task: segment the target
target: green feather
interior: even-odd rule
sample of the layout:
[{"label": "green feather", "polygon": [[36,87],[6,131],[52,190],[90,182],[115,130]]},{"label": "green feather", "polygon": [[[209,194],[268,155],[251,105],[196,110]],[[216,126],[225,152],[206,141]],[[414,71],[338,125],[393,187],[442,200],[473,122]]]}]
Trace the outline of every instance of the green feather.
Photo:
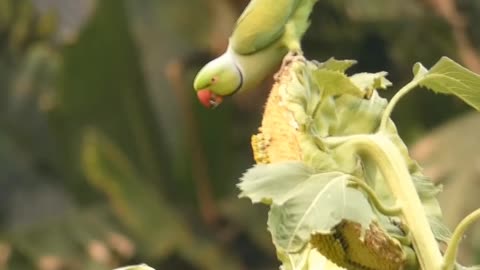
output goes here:
[{"label": "green feather", "polygon": [[252,0],[238,20],[236,26],[230,39],[230,44],[236,53],[244,55],[251,54],[270,46],[282,37],[286,30],[286,25],[301,2],[306,0]]}]

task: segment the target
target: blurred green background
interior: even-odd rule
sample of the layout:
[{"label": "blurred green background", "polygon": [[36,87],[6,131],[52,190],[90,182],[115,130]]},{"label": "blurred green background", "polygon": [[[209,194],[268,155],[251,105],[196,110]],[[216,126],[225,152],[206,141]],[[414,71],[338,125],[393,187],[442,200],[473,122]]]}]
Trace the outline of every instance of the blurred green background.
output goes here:
[{"label": "blurred green background", "polygon": [[[232,26],[249,0],[0,0],[0,270],[111,269],[118,266],[144,262],[157,269],[232,269],[277,270],[277,263],[266,226],[266,209],[237,198],[236,182],[243,172],[253,164],[249,139],[258,127],[271,81],[256,91],[231,98],[218,109],[209,111],[200,106],[191,87],[193,77],[201,66],[224,51]],[[356,59],[360,62],[352,71],[388,71],[395,87],[381,94],[388,98],[402,85],[412,79],[411,68],[417,60],[429,67],[445,54],[480,74],[480,0],[319,0],[313,13],[311,26],[304,39],[305,52],[309,58],[323,61],[331,57]],[[435,180],[446,184],[441,198],[447,224],[452,228],[467,212],[479,207],[480,172],[480,117],[455,98],[418,91],[403,100],[393,116],[403,137],[413,148],[412,152]],[[464,243],[461,258],[462,263],[480,262],[480,234],[470,231]]]}]

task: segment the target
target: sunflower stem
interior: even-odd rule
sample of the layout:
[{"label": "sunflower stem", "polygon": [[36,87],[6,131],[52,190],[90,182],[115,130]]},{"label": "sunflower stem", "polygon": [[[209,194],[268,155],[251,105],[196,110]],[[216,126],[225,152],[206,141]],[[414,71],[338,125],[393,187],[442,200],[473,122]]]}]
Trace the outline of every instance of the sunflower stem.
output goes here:
[{"label": "sunflower stem", "polygon": [[396,200],[396,204],[401,208],[400,217],[404,223],[409,228],[411,235],[413,244],[422,270],[438,270],[442,269],[443,259],[425,213],[424,208],[418,195],[409,172],[408,168],[402,155],[398,149],[390,140],[387,135],[381,132],[370,135],[355,135],[343,137],[334,137],[326,138],[325,142],[331,146],[348,145],[352,148],[354,152],[364,158],[373,160],[377,165],[389,187],[392,194]]}]

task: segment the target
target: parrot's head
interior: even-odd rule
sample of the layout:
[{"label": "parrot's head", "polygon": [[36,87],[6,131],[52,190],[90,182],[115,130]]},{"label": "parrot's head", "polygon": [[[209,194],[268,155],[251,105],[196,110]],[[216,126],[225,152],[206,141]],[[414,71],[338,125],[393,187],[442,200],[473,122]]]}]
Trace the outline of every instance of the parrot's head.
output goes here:
[{"label": "parrot's head", "polygon": [[197,96],[202,105],[208,108],[214,108],[220,104],[223,100],[223,97],[231,95],[238,91],[243,86],[243,76],[240,69],[236,64],[233,58],[227,52],[225,54],[211,61],[200,70],[194,81],[194,87],[197,92]]}]

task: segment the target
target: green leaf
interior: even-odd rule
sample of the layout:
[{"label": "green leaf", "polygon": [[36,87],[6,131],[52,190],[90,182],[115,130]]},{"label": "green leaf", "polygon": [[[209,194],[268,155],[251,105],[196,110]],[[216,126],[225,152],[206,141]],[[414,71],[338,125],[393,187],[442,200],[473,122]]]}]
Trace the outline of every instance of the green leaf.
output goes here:
[{"label": "green leaf", "polygon": [[321,63],[321,68],[333,71],[344,72],[352,66],[356,64],[358,62],[355,60],[338,60],[332,57],[325,62],[323,63]]},{"label": "green leaf", "polygon": [[[480,110],[480,76],[460,65],[447,57],[442,57],[429,71],[420,78],[419,85],[429,88],[435,92],[447,94],[454,94],[468,104],[477,110]],[[417,64],[414,68],[414,72],[418,74],[423,72],[422,66]]]},{"label": "green leaf", "polygon": [[436,197],[442,190],[442,185],[436,185],[429,179],[418,172],[411,175],[416,189],[424,207],[431,229],[436,239],[445,243],[448,243],[451,237],[451,233],[447,226],[444,224],[442,216],[442,210],[439,205]]},{"label": "green leaf", "polygon": [[302,249],[310,240],[312,234],[318,233],[327,234],[331,233],[333,228],[343,220],[353,221],[360,224],[362,228],[368,228],[371,223],[375,218],[369,203],[363,194],[358,190],[348,187],[348,179],[352,176],[339,172],[330,172],[313,175],[307,179],[298,183],[293,190],[288,190],[288,194],[283,195],[281,203],[274,201],[269,214],[268,226],[273,238],[273,241],[278,250],[283,250],[287,252],[296,252]]},{"label": "green leaf", "polygon": [[424,198],[429,197],[434,197],[438,195],[443,190],[442,185],[435,185],[429,178],[418,172],[414,174],[412,174],[412,178],[417,191],[419,192],[419,196]]},{"label": "green leaf", "polygon": [[289,196],[289,192],[293,190],[298,185],[302,183],[312,175],[313,171],[301,162],[291,161],[293,162],[288,162],[263,165],[264,164],[256,165],[247,171],[243,176],[238,186],[242,192],[238,197],[247,197],[251,199],[253,203],[262,202],[266,204],[271,204],[273,200],[277,204],[283,203]]},{"label": "green leaf", "polygon": [[[437,240],[442,242],[447,243],[450,241],[452,234],[448,227],[446,226],[441,218],[441,217],[430,215],[427,214],[428,219],[430,227],[434,235]],[[425,207],[426,202],[423,202]],[[435,203],[437,203],[436,200]]]},{"label": "green leaf", "polygon": [[337,111],[336,109],[337,125],[329,130],[332,136],[340,136],[367,133],[372,133],[377,128],[380,121],[379,116],[386,106],[387,102],[383,99],[378,97],[376,92],[374,98],[366,99],[350,96],[348,95],[342,96],[336,99]]},{"label": "green leaf", "polygon": [[334,95],[347,94],[362,97],[364,96],[365,92],[352,82],[343,72],[335,71],[324,69],[317,69],[313,74],[317,84],[322,91],[323,95],[334,96]]},{"label": "green leaf", "polygon": [[248,197],[254,202],[261,202],[272,204],[269,216],[268,225],[277,249],[287,252],[299,252],[310,240],[310,236],[315,233],[327,234],[344,219],[358,223],[364,228],[368,227],[375,217],[368,201],[360,191],[347,186],[351,176],[340,172],[333,172],[314,174],[312,170],[301,162],[284,162],[264,165],[257,165],[246,172],[238,185],[242,192],[239,197]]},{"label": "green leaf", "polygon": [[393,84],[386,78],[386,77],[388,73],[386,72],[379,72],[375,73],[361,73],[355,74],[350,77],[350,80],[359,88],[364,91],[370,91],[374,89],[385,89]]},{"label": "green leaf", "polygon": [[428,74],[428,69],[425,68],[421,63],[417,62],[413,67],[413,73],[415,77],[417,77],[424,76],[427,72]]}]

